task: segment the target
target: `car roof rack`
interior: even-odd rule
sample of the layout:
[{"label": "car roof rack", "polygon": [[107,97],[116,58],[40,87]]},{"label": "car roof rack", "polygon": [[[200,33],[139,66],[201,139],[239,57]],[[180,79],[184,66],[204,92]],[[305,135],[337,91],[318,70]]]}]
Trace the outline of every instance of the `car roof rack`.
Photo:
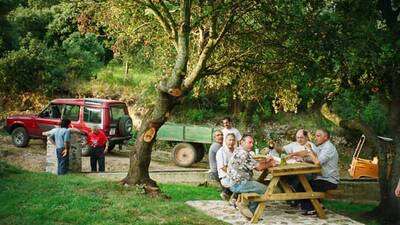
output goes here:
[{"label": "car roof rack", "polygon": [[85,98],[84,100],[84,104],[91,104],[102,105],[104,102],[105,101],[101,99],[91,98]]}]

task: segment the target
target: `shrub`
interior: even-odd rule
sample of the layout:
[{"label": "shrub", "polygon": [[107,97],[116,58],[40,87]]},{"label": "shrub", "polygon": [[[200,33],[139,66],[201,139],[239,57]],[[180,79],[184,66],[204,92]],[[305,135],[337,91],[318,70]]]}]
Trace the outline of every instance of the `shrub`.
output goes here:
[{"label": "shrub", "polygon": [[89,33],[83,36],[76,32],[72,34],[63,42],[62,47],[65,52],[67,59],[67,72],[72,74],[73,78],[80,78],[89,79],[92,75],[93,70],[100,68],[103,65],[102,60],[104,56],[105,51],[102,45],[96,38],[95,34]]},{"label": "shrub", "polygon": [[382,135],[383,134],[387,131],[388,127],[388,109],[382,104],[377,96],[372,96],[370,100],[366,106],[362,111],[361,116],[361,120],[370,126],[375,130],[375,132]]},{"label": "shrub", "polygon": [[345,90],[345,91],[339,94],[334,100],[332,105],[335,112],[344,119],[348,120],[357,119],[358,119],[360,115],[360,111],[363,107],[363,103],[356,92],[348,90]]}]

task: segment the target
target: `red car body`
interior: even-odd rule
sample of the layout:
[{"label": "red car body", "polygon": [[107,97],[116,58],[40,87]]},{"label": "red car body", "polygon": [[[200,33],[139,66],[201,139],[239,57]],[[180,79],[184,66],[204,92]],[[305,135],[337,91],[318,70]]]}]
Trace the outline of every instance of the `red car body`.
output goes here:
[{"label": "red car body", "polygon": [[[126,104],[120,101],[113,100],[97,99],[86,98],[88,99],[54,99],[43,111],[36,115],[21,115],[9,116],[6,121],[5,130],[13,136],[13,143],[19,147],[23,147],[27,145],[30,139],[35,138],[45,138],[42,133],[60,125],[61,118],[67,118],[71,120],[70,128],[75,128],[85,133],[89,132],[91,127],[96,126],[103,130],[110,141],[110,145],[121,144],[131,138],[132,120],[130,119]],[[18,134],[20,138],[27,138],[18,141]]]}]

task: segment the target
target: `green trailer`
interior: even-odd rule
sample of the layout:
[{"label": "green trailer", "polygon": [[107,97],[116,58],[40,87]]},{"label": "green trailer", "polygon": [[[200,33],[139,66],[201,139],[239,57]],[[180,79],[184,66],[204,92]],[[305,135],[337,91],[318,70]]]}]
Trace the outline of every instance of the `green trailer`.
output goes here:
[{"label": "green trailer", "polygon": [[211,144],[213,140],[213,133],[217,128],[208,127],[204,126],[188,125],[171,123],[165,123],[158,131],[157,136],[157,140],[179,142],[174,146],[172,154],[172,158],[176,165],[184,167],[190,167],[193,163],[200,162],[204,156],[206,152],[205,144]]}]

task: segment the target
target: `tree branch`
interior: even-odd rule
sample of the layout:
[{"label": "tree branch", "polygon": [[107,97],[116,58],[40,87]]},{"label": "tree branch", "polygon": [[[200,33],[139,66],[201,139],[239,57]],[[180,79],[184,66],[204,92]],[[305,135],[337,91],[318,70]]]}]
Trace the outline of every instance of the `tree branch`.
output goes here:
[{"label": "tree branch", "polygon": [[154,14],[156,18],[170,38],[173,42],[173,44],[176,50],[178,49],[178,45],[176,36],[174,35],[176,28],[172,28],[170,24],[168,19],[161,13],[157,7],[151,0],[147,0],[147,3],[144,3],[147,8]]},{"label": "tree branch", "polygon": [[177,26],[175,21],[170,12],[168,8],[164,3],[162,0],[160,3],[162,7],[162,9],[170,25],[171,29],[171,34],[174,38],[176,43],[178,42],[178,35]]}]

